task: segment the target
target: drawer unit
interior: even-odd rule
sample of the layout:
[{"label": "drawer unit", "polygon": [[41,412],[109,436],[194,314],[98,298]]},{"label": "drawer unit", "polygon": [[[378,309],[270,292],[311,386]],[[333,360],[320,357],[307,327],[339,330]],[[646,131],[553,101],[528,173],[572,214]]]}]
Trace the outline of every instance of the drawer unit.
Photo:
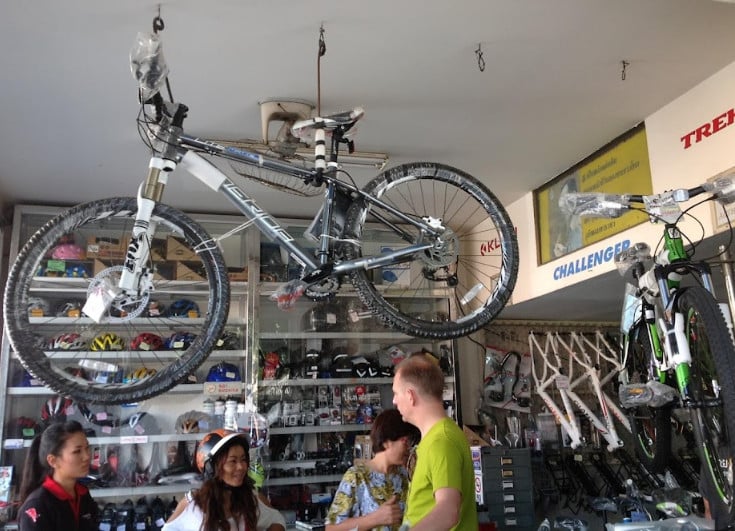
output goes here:
[{"label": "drawer unit", "polygon": [[482,451],[482,462],[483,484],[485,504],[488,520],[496,523],[498,530],[526,530],[535,531],[534,521],[535,517],[533,499],[533,482],[530,449],[495,448],[485,447]]}]

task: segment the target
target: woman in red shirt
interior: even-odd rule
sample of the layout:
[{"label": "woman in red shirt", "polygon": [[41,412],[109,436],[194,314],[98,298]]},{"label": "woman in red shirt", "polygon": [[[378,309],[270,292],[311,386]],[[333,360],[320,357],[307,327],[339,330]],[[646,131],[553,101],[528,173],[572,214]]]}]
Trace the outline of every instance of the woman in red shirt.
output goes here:
[{"label": "woman in red shirt", "polygon": [[88,475],[91,458],[89,445],[81,423],[74,421],[52,423],[41,435],[34,439],[26,457],[20,491],[20,499],[21,507],[18,514],[19,531],[97,531],[99,527],[98,508],[86,487],[78,483],[78,479]]}]

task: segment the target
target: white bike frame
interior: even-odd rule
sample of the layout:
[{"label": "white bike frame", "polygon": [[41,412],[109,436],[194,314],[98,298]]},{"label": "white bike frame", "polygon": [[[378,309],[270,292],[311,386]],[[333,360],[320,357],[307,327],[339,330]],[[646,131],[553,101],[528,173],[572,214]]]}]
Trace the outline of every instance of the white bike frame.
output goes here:
[{"label": "white bike frame", "polygon": [[[563,339],[559,333],[547,332],[543,347],[533,333],[529,334],[529,344],[531,348],[533,364],[533,374],[538,394],[569,436],[571,448],[575,448],[583,443],[581,433],[575,412],[575,407],[585,415],[607,443],[607,450],[611,452],[622,447],[623,443],[617,432],[614,419],[618,419],[627,431],[631,432],[631,425],[626,416],[611,397],[603,390],[604,386],[617,376],[622,367],[613,348],[609,345],[602,332],[596,331],[594,342],[582,334],[571,332],[568,340]],[[598,416],[575,390],[584,384],[588,385],[596,397],[602,417]],[[562,404],[561,408],[555,401],[547,390],[552,384],[556,385]],[[536,371],[534,347],[544,362],[544,368],[540,376]],[[560,348],[568,358],[567,370],[564,372]],[[604,377],[600,377],[603,361],[609,368]]]}]

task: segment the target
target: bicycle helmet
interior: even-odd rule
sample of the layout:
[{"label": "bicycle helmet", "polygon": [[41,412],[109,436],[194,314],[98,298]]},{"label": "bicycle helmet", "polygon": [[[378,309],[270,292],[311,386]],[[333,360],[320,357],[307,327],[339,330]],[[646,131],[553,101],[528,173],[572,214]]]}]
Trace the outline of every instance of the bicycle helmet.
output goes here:
[{"label": "bicycle helmet", "polygon": [[84,265],[78,264],[74,264],[76,265],[71,265],[66,268],[65,273],[65,277],[76,278],[88,278],[89,274],[87,269]]},{"label": "bicycle helmet", "polygon": [[220,350],[236,350],[241,348],[241,343],[240,336],[236,332],[228,331],[224,331],[216,343],[216,348]]},{"label": "bicycle helmet", "polygon": [[151,435],[160,433],[160,428],[156,419],[152,414],[142,411],[138,411],[120,422],[120,431],[121,435]]},{"label": "bicycle helmet", "polygon": [[85,259],[86,255],[85,251],[79,246],[73,243],[62,243],[53,248],[51,252],[51,258],[59,260],[81,260]]},{"label": "bicycle helmet", "polygon": [[192,333],[188,332],[174,332],[170,337],[166,339],[164,343],[164,347],[169,350],[184,350],[188,349],[195,339],[196,335]]},{"label": "bicycle helmet", "polygon": [[172,302],[168,310],[168,316],[173,317],[186,317],[195,318],[200,317],[199,307],[195,302],[189,299],[180,299]]},{"label": "bicycle helmet", "polygon": [[151,369],[144,367],[140,367],[127,373],[123,379],[123,383],[129,383],[138,381],[150,376],[154,375],[157,371],[155,369]]},{"label": "bicycle helmet", "polygon": [[13,385],[21,387],[35,387],[44,386],[44,383],[40,380],[31,375],[26,369],[20,369],[13,380]]},{"label": "bicycle helmet", "polygon": [[25,416],[20,416],[10,424],[8,438],[15,439],[33,439],[37,434],[41,433],[42,429],[36,421],[35,419]]},{"label": "bicycle helmet", "polygon": [[134,338],[130,343],[130,350],[139,350],[150,351],[161,350],[163,347],[163,339],[159,336],[153,333],[143,332]]},{"label": "bicycle helmet", "polygon": [[302,318],[302,327],[304,331],[326,331],[337,330],[343,327],[343,321],[339,313],[339,309],[336,303],[330,301],[328,302],[321,302],[314,304],[312,308],[305,313]]},{"label": "bicycle helmet", "polygon": [[191,410],[178,416],[175,423],[175,430],[177,434],[199,433],[201,427],[206,428],[211,424],[212,420],[210,415],[201,411]]},{"label": "bicycle helmet", "polygon": [[90,350],[95,351],[119,351],[124,349],[125,345],[121,337],[113,333],[104,333],[95,337],[90,344]]},{"label": "bicycle helmet", "polygon": [[161,317],[166,314],[166,310],[164,305],[158,301],[150,301],[144,313],[145,316],[150,317]]},{"label": "bicycle helmet", "polygon": [[30,317],[41,317],[50,315],[50,306],[47,300],[43,298],[39,297],[29,297],[27,307]]},{"label": "bicycle helmet", "polygon": [[72,404],[73,404],[72,399],[65,397],[55,396],[50,398],[43,404],[41,412],[41,418],[44,423],[49,424],[57,421],[61,422],[66,421],[67,411]]},{"label": "bicycle helmet", "polygon": [[333,378],[348,378],[352,376],[353,365],[349,356],[345,353],[338,353],[333,358],[332,364],[330,372]]},{"label": "bicycle helmet", "polygon": [[312,349],[307,351],[305,355],[304,366],[303,373],[305,378],[319,378],[320,369],[319,364],[321,356],[320,352]]},{"label": "bicycle helmet", "polygon": [[65,350],[78,351],[87,349],[87,343],[79,333],[64,333],[54,337],[50,342],[49,347],[52,350]]},{"label": "bicycle helmet", "polygon": [[81,310],[84,305],[85,301],[79,300],[73,299],[75,300],[67,300],[60,303],[56,308],[55,316],[59,317],[81,317]]},{"label": "bicycle helmet", "polygon": [[222,361],[210,368],[207,376],[206,381],[211,382],[241,381],[240,372],[236,365]]},{"label": "bicycle helmet", "polygon": [[247,456],[250,448],[248,437],[243,433],[229,431],[222,429],[218,429],[205,435],[198,447],[195,458],[196,467],[206,480],[214,477],[216,469],[215,462],[219,456],[225,455],[227,449],[232,445],[238,443],[244,447]]}]

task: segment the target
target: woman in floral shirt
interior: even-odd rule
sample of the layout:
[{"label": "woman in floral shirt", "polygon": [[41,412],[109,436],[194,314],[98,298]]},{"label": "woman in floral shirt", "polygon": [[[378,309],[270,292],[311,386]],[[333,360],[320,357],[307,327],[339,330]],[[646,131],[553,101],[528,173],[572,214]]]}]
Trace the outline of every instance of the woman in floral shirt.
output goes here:
[{"label": "woman in floral shirt", "polygon": [[371,442],[375,456],[365,463],[353,466],[345,472],[328,513],[326,531],[360,531],[376,529],[381,531],[398,530],[403,516],[408,489],[409,477],[406,464],[410,450],[420,437],[420,432],[414,426],[403,421],[399,412],[394,409],[386,410],[376,417],[371,430]]}]

